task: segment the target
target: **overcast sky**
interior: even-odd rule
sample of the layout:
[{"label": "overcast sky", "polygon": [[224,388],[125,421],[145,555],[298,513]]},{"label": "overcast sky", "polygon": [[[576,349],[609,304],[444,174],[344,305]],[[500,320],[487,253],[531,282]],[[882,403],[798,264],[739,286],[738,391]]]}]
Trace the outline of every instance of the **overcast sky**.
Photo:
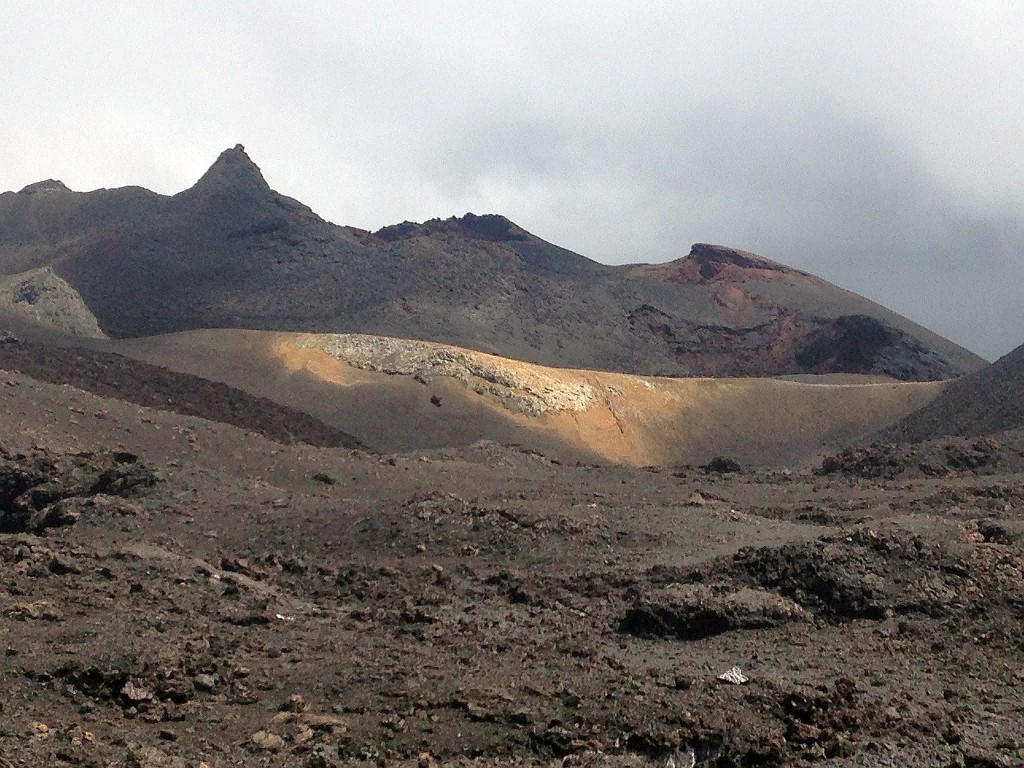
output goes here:
[{"label": "overcast sky", "polygon": [[333,222],[374,229],[389,223],[474,213],[502,213],[538,236],[603,262],[660,261],[684,256],[695,241],[729,244],[804,269],[874,299],[992,359],[1024,342],[1024,5],[1018,1],[852,2],[835,1],[713,2],[359,1],[65,2],[0,0],[0,191],[54,176],[78,190],[136,184],[170,195],[190,186],[225,148],[242,142],[273,188],[299,199]]}]

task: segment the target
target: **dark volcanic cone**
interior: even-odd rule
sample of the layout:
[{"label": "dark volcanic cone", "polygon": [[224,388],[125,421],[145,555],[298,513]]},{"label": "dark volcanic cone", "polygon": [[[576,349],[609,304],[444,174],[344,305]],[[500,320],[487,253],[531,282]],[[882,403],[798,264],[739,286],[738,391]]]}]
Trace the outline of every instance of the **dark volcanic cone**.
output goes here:
[{"label": "dark volcanic cone", "polygon": [[240,143],[224,151],[207,171],[189,191],[206,193],[219,192],[253,192],[268,193],[270,189],[259,168],[249,157]]},{"label": "dark volcanic cone", "polygon": [[[240,144],[223,152],[195,185],[173,198],[130,188],[71,194],[46,181],[32,194],[0,194],[0,275],[48,266],[77,290],[108,336],[142,336],[201,328],[234,328],[318,332],[357,332],[441,342],[546,365],[652,374],[764,376],[811,372],[863,372],[915,379],[944,378],[981,367],[981,359],[878,305],[805,273],[745,251],[698,243],[687,256],[667,264],[606,266],[539,238],[500,215],[469,215],[386,227],[374,233],[330,224],[300,203],[274,191]],[[833,322],[851,316],[874,318],[875,323]]]},{"label": "dark volcanic cone", "polygon": [[976,371],[953,382],[934,401],[885,432],[883,438],[890,441],[925,441],[947,436],[969,437],[994,434],[1008,430],[1024,428],[1024,346],[1020,346],[984,369]]}]

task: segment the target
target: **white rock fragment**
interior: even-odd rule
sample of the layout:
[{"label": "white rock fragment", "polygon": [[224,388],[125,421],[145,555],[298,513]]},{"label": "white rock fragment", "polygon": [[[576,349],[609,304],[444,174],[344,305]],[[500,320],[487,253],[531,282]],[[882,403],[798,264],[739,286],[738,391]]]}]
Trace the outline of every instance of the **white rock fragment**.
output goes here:
[{"label": "white rock fragment", "polygon": [[744,674],[738,666],[733,666],[732,668],[718,675],[717,679],[721,681],[737,685],[745,684],[749,681],[749,677]]},{"label": "white rock fragment", "polygon": [[357,334],[318,334],[298,341],[297,346],[316,348],[354,367],[394,375],[419,376],[421,380],[441,376],[453,378],[467,384],[480,394],[489,393],[505,407],[513,411],[535,416],[550,411],[584,412],[597,401],[597,393],[588,382],[567,380],[551,375],[540,367],[496,356],[436,343]]}]

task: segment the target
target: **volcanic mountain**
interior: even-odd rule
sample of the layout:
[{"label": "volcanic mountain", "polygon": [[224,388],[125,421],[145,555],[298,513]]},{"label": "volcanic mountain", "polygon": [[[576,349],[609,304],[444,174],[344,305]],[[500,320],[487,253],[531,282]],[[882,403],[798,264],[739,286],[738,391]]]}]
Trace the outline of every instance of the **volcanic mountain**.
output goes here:
[{"label": "volcanic mountain", "polygon": [[950,436],[968,437],[991,434],[1024,427],[1024,346],[1020,346],[991,365],[951,383],[932,401],[883,433],[885,439],[915,442]]},{"label": "volcanic mountain", "polygon": [[764,376],[805,373],[870,373],[906,380],[945,380],[982,367],[982,359],[883,307],[808,274],[746,252],[698,243],[686,256],[666,264],[606,266],[542,240],[500,216],[484,215],[395,225],[373,232],[331,224],[297,201],[273,191],[241,145],[225,151],[193,187],[171,197],[134,187],[79,193],[52,179],[0,197],[0,274],[12,276],[44,268],[78,292],[106,335],[123,338],[215,327],[327,333],[354,332],[441,342],[545,365],[679,376]]}]

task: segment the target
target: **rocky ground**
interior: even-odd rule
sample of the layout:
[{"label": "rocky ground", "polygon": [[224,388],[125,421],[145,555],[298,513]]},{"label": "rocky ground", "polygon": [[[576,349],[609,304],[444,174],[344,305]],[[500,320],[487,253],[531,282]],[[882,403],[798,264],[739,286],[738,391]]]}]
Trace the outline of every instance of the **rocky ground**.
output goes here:
[{"label": "rocky ground", "polygon": [[180,449],[165,443],[170,430],[140,407],[106,405],[103,427],[126,438],[88,441],[84,414],[67,421],[47,404],[51,385],[29,387],[15,376],[4,388],[32,396],[50,420],[29,436],[23,428],[3,434],[0,458],[0,766],[261,766],[408,765],[1008,766],[1024,764],[1024,650],[1019,629],[1024,611],[1024,476],[1015,473],[1009,443],[964,450],[995,458],[982,465],[864,477],[839,456],[822,470],[719,472],[701,468],[652,469],[561,465],[537,454],[483,443],[470,449],[383,457],[339,448],[284,446],[237,429],[192,419],[194,438]]}]

